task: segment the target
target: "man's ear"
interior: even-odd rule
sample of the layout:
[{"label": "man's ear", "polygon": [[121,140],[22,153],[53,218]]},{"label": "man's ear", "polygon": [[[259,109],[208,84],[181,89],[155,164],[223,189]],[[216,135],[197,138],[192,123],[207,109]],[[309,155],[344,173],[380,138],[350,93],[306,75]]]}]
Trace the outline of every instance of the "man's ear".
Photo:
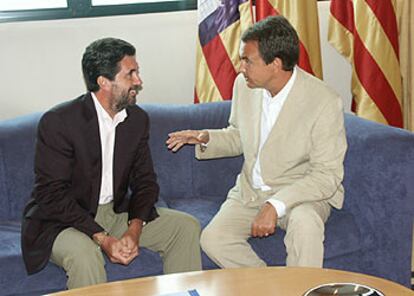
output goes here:
[{"label": "man's ear", "polygon": [[101,75],[97,79],[97,84],[99,85],[100,89],[104,89],[104,90],[108,89],[108,88],[110,84],[109,81],[110,83],[109,79]]},{"label": "man's ear", "polygon": [[283,68],[283,63],[281,59],[277,57],[272,61],[272,64],[277,68],[275,69],[282,70]]}]

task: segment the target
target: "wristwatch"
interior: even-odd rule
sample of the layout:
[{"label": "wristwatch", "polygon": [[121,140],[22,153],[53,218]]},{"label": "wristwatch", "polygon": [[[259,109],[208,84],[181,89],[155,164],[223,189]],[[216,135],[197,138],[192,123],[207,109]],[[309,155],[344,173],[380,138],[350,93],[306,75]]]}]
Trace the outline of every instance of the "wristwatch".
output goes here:
[{"label": "wristwatch", "polygon": [[93,237],[94,242],[99,246],[97,247],[101,247],[101,246],[103,243],[106,237],[110,235],[109,234],[107,231],[102,231],[102,232],[97,233],[101,235],[98,235]]}]

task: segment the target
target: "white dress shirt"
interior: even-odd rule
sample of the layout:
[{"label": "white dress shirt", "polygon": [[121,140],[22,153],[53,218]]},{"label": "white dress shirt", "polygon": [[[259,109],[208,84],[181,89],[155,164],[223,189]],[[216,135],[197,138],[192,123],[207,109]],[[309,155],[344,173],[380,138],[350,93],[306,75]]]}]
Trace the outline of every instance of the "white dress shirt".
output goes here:
[{"label": "white dress shirt", "polygon": [[99,205],[110,203],[113,199],[113,159],[115,140],[116,128],[118,124],[124,121],[127,116],[126,110],[124,109],[116,114],[113,119],[110,116],[102,106],[96,97],[94,93],[91,93],[96,108],[99,126],[102,160],[102,170],[101,185],[99,199]]},{"label": "white dress shirt", "polygon": [[[261,117],[260,138],[258,156],[254,166],[252,176],[253,182],[253,186],[255,189],[259,189],[263,191],[269,191],[271,188],[264,183],[261,173],[260,162],[260,155],[263,147],[272,129],[289,94],[296,78],[296,69],[294,69],[291,77],[283,88],[273,97],[267,90],[263,89],[262,110]],[[286,207],[284,203],[273,197],[267,200],[275,208],[279,218],[284,216],[286,212]],[[283,143],[279,144],[283,146]]]}]

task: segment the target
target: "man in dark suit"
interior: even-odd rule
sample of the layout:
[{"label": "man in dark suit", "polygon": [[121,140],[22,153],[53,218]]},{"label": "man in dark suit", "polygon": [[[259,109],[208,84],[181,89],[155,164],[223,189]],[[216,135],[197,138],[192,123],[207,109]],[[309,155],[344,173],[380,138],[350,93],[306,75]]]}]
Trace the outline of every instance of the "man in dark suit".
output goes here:
[{"label": "man in dark suit", "polygon": [[148,145],[149,121],[147,114],[136,105],[136,96],[142,87],[138,64],[135,57],[135,48],[124,40],[106,38],[95,41],[87,47],[82,60],[82,69],[88,93],[56,107],[45,113],[39,123],[35,162],[35,184],[31,199],[25,208],[22,229],[22,248],[24,261],[29,274],[40,271],[49,260],[64,268],[68,277],[67,288],[74,288],[106,282],[103,251],[112,262],[126,265],[139,255],[139,246],[148,248],[162,254],[165,273],[197,270],[201,269],[199,241],[200,227],[198,221],[189,215],[169,209],[154,208],[159,191]]}]

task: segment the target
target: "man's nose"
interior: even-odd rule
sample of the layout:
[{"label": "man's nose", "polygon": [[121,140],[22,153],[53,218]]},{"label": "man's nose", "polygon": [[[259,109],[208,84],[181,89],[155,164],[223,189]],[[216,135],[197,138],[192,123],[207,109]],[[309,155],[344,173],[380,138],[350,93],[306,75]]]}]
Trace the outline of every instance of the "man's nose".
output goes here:
[{"label": "man's nose", "polygon": [[133,81],[134,85],[138,85],[138,86],[143,84],[143,82],[141,78],[137,73],[135,76],[134,74],[134,79]]},{"label": "man's nose", "polygon": [[245,62],[242,60],[239,67],[238,72],[241,73],[245,74],[246,73],[246,69]]}]

